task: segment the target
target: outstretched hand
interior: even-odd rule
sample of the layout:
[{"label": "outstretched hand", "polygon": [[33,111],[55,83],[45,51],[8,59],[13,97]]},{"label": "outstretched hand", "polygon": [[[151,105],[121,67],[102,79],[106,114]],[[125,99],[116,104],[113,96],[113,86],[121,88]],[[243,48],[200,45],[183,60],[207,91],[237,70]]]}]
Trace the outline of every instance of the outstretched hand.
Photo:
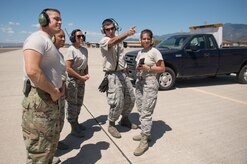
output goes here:
[{"label": "outstretched hand", "polygon": [[135,26],[131,27],[127,32],[129,37],[130,36],[131,36],[135,34],[136,32],[135,28],[137,27]]}]

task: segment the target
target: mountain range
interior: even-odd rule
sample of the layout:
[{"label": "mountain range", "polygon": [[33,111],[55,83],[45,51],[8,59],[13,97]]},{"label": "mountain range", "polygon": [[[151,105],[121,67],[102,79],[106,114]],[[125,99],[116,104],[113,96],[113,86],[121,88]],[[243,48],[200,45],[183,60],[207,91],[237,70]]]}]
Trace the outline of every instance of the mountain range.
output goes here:
[{"label": "mountain range", "polygon": [[239,41],[247,40],[247,25],[245,24],[236,24],[226,23],[225,25],[224,23],[223,30],[223,38],[224,40]]},{"label": "mountain range", "polygon": [[[235,41],[240,41],[247,40],[247,25],[245,24],[235,24],[227,23],[223,25],[223,40],[227,40],[237,42]],[[186,34],[190,32],[177,32],[179,33],[175,33],[160,35],[155,35],[154,38],[158,40],[162,40],[169,37],[169,36],[179,34]]]}]

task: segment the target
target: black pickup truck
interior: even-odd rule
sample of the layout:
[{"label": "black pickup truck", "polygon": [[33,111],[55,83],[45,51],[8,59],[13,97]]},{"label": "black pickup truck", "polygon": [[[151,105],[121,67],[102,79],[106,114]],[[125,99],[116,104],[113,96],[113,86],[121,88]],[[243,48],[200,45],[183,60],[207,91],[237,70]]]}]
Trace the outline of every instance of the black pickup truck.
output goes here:
[{"label": "black pickup truck", "polygon": [[[157,78],[159,82],[159,90],[168,90],[174,87],[177,78],[184,78],[202,76],[214,77],[217,75],[229,75],[235,72],[238,83],[247,84],[247,48],[240,47],[224,48],[219,48],[217,42],[212,34],[186,34],[184,35],[175,35],[168,38],[159,43],[156,47],[161,53],[165,62],[166,67],[165,72],[158,74]],[[125,59],[129,68],[130,77],[135,81],[136,77],[135,69],[136,65],[135,59],[138,51],[131,51],[125,54]]]}]

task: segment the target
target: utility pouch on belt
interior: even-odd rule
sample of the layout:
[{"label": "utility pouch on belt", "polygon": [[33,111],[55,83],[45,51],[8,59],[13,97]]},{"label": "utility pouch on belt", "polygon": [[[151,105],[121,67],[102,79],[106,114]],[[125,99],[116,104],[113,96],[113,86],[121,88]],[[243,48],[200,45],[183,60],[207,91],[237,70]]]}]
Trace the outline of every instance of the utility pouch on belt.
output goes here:
[{"label": "utility pouch on belt", "polygon": [[109,77],[105,76],[98,88],[100,92],[104,92],[108,90],[108,78]]},{"label": "utility pouch on belt", "polygon": [[29,79],[25,79],[24,82],[23,90],[23,94],[27,97],[31,89],[31,84]]}]

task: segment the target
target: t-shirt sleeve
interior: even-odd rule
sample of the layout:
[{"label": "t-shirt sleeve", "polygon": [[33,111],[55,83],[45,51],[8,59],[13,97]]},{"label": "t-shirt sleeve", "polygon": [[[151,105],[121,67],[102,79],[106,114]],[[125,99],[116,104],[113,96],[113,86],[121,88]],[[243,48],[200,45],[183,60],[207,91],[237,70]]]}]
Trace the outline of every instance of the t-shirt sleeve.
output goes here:
[{"label": "t-shirt sleeve", "polygon": [[88,60],[88,52],[87,48],[83,48],[85,49],[85,55]]},{"label": "t-shirt sleeve", "polygon": [[102,38],[103,39],[99,42],[101,49],[102,49],[106,51],[108,51],[108,43],[110,39],[109,37],[106,37]]},{"label": "t-shirt sleeve", "polygon": [[25,42],[23,47],[23,51],[27,50],[29,49],[34,50],[40,53],[41,54],[45,54],[44,50],[45,51],[47,49],[46,42],[43,37],[37,36],[30,36]]},{"label": "t-shirt sleeve", "polygon": [[65,62],[67,60],[73,60],[74,58],[73,59],[74,54],[73,56],[73,51],[72,47],[69,47],[67,50],[67,51],[64,56],[64,57]]},{"label": "t-shirt sleeve", "polygon": [[159,50],[155,49],[154,48],[154,52],[155,56],[154,54],[154,59],[156,63],[160,60],[164,60],[163,59],[162,55]]}]

